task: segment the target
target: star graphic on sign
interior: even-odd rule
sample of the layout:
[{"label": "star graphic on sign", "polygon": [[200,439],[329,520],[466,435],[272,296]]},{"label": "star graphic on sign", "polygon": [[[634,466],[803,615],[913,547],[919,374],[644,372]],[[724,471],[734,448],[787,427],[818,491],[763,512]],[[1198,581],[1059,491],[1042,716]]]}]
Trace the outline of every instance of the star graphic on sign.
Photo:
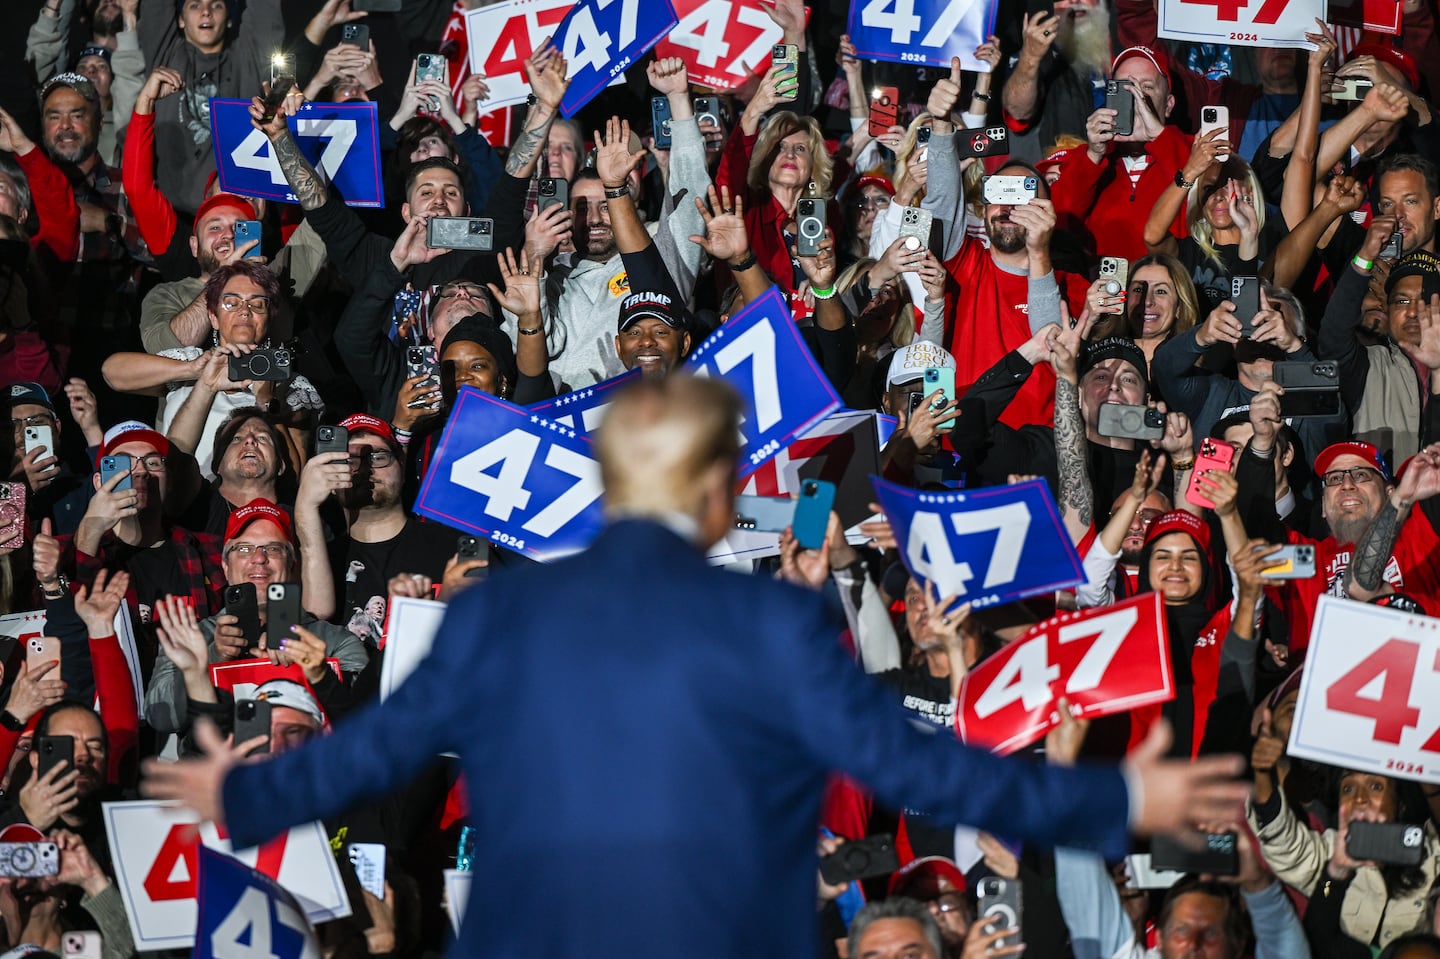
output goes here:
[{"label": "star graphic on sign", "polygon": [[532,414],[529,421],[533,424],[539,423],[541,421],[539,415]]}]

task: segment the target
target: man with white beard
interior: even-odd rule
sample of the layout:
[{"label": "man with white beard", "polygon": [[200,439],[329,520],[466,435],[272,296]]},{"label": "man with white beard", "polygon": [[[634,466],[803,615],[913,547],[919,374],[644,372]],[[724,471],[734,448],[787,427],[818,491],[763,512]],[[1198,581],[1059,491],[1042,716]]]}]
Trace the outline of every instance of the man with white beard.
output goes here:
[{"label": "man with white beard", "polygon": [[1020,54],[1013,59],[1001,93],[1005,122],[1017,136],[1012,141],[1012,157],[1036,161],[1062,133],[1084,138],[1084,119],[1104,102],[1104,84],[1111,58],[1111,16],[1105,0],[1056,0],[1053,14],[1041,10],[1024,18],[1024,42]]}]

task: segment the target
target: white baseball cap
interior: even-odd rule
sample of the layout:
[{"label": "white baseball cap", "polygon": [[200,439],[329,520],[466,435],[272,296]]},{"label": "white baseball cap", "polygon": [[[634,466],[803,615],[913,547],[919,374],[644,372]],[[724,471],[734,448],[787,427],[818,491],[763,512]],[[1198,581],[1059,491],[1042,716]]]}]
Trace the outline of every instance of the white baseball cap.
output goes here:
[{"label": "white baseball cap", "polygon": [[950,353],[936,344],[923,340],[918,340],[893,353],[887,377],[887,388],[921,379],[926,368],[956,368],[956,362]]}]

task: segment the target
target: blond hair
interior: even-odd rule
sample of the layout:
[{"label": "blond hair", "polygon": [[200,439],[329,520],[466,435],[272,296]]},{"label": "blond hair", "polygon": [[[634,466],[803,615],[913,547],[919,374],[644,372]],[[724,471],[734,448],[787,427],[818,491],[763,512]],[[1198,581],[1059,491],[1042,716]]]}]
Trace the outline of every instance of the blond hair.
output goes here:
[{"label": "blond hair", "polygon": [[595,449],[600,466],[607,516],[673,514],[696,515],[707,494],[707,479],[716,469],[724,472],[727,482],[733,486],[735,467],[739,454],[738,426],[742,405],[735,390],[720,380],[683,374],[645,379],[621,391],[611,405],[596,438]]},{"label": "blond hair", "polygon": [[770,170],[779,151],[782,140],[800,131],[807,135],[806,147],[810,160],[810,180],[814,183],[816,195],[828,195],[833,172],[833,164],[825,144],[825,140],[818,121],[809,116],[801,117],[790,111],[783,111],[771,116],[759,135],[752,153],[747,179],[748,187],[759,193],[770,193],[769,178]]},{"label": "blond hair", "polygon": [[[1228,269],[1220,257],[1214,242],[1214,228],[1203,215],[1208,195],[1201,179],[1191,184],[1187,196],[1186,220],[1189,233],[1204,256],[1223,270]],[[1211,185],[1210,190],[1221,189],[1227,180],[1234,179],[1242,182],[1252,199],[1252,209],[1256,218],[1257,234],[1264,230],[1265,212],[1264,194],[1257,176],[1249,164],[1239,157],[1232,155],[1220,168],[1216,181]]]}]

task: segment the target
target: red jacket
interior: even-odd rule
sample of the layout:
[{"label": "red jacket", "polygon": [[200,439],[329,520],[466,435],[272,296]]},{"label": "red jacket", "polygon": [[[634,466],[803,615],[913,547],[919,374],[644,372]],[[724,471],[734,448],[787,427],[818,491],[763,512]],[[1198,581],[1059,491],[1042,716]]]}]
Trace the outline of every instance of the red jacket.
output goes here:
[{"label": "red jacket", "polygon": [[[1058,229],[1076,231],[1084,238],[1088,248],[1095,253],[1135,260],[1147,254],[1143,230],[1153,207],[1189,157],[1192,138],[1167,124],[1155,139],[1145,146],[1150,163],[1133,184],[1121,156],[1111,153],[1098,165],[1090,160],[1087,148],[1077,147],[1062,154],[1060,177],[1050,189],[1058,218]],[[1184,235],[1183,209],[1170,228],[1179,238]]]}]

